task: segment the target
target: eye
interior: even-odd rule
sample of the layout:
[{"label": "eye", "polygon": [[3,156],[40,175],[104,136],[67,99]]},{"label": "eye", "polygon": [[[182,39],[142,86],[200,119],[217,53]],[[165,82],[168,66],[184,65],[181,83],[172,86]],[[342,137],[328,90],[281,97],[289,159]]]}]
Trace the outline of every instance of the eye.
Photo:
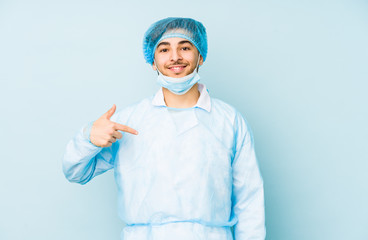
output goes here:
[{"label": "eye", "polygon": [[169,50],[165,48],[162,49],[158,51],[161,52],[167,52]]},{"label": "eye", "polygon": [[188,47],[184,47],[183,46],[182,50],[186,51],[191,49]]}]

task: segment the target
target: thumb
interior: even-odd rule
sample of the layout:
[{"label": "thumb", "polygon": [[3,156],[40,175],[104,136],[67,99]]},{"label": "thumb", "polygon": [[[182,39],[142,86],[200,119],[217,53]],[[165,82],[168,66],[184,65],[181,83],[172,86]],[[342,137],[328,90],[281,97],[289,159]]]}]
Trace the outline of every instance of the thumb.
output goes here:
[{"label": "thumb", "polygon": [[115,112],[116,108],[116,106],[117,105],[113,104],[112,108],[110,108],[104,115],[109,121],[111,117]]}]

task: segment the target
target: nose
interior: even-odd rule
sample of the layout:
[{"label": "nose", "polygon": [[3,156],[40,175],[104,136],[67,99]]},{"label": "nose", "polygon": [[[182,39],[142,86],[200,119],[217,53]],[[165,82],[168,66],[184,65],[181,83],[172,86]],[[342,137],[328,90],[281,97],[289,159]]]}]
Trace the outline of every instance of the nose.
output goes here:
[{"label": "nose", "polygon": [[171,56],[171,60],[175,62],[179,60],[182,60],[182,57],[179,51],[177,50],[173,50]]}]

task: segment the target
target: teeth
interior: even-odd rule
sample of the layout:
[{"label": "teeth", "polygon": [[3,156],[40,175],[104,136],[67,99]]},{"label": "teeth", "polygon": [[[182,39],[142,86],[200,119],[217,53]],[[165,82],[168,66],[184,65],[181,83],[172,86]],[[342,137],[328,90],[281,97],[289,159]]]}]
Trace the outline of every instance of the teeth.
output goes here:
[{"label": "teeth", "polygon": [[172,67],[171,69],[175,70],[179,70],[183,68],[184,67]]}]

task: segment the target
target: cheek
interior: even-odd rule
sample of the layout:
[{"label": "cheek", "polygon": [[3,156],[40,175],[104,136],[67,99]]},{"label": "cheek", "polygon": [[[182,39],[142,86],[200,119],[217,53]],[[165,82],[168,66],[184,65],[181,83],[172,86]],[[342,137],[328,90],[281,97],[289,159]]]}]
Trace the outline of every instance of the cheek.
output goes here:
[{"label": "cheek", "polygon": [[183,52],[182,55],[184,57],[188,60],[193,61],[195,61],[197,57],[198,54],[194,53],[196,52],[187,51],[189,52]]},{"label": "cheek", "polygon": [[168,61],[169,57],[169,54],[164,54],[160,53],[162,54],[155,54],[155,60],[158,65],[161,65]]},{"label": "cheek", "polygon": [[[164,71],[164,69],[166,65],[166,64],[168,61],[165,57],[161,55],[157,55],[155,59],[155,61],[156,65],[155,63],[156,69],[157,67],[160,71]],[[155,68],[154,70],[156,70]]]},{"label": "cheek", "polygon": [[156,59],[156,68],[157,66],[160,70],[161,69],[165,66],[165,62],[163,61],[161,60],[163,59]]},{"label": "cheek", "polygon": [[194,61],[195,61],[196,56],[193,54],[189,52],[183,52],[185,53],[181,53],[181,57],[187,61],[191,62]]}]

